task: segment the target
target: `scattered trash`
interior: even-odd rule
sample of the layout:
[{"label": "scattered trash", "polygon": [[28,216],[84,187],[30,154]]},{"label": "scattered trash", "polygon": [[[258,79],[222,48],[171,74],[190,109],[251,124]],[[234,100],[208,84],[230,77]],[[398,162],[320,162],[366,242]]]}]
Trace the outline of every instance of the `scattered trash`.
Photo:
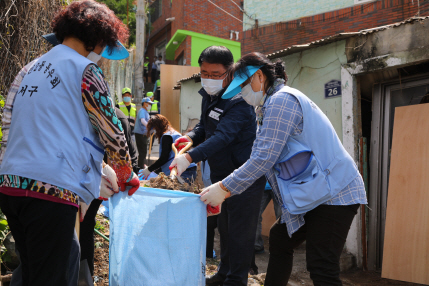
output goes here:
[{"label": "scattered trash", "polygon": [[174,190],[180,190],[190,192],[197,194],[201,193],[202,191],[202,186],[198,183],[195,181],[191,184],[186,183],[182,184],[178,182],[177,178],[172,179],[167,176],[162,172],[155,178],[152,178],[148,181],[141,181],[140,184],[143,187],[148,187],[161,189]]}]

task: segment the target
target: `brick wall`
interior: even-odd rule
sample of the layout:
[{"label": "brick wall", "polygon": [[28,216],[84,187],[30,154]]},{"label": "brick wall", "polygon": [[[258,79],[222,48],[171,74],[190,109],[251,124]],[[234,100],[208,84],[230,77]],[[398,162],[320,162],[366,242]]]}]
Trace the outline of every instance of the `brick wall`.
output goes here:
[{"label": "brick wall", "polygon": [[[356,32],[363,29],[367,29],[394,23],[399,22],[413,16],[417,15],[418,5],[416,0],[381,0],[374,2],[355,6],[308,17],[301,18],[293,21],[276,23],[245,31],[242,40],[242,54],[257,51],[267,54],[284,49],[293,45],[304,44],[336,34],[346,32]],[[420,16],[429,16],[429,0],[420,0]]]},{"label": "brick wall", "polygon": [[[179,0],[162,0],[162,14],[152,25],[152,30],[149,39],[149,43],[147,53],[151,61],[154,53],[155,47],[165,39],[169,41],[178,29],[188,30],[226,39],[230,39],[230,30],[240,31],[239,38],[241,40],[243,28],[242,22],[232,17],[206,0],[195,0],[191,1]],[[237,6],[232,1],[216,0],[210,0],[214,3],[235,17],[241,20],[243,19],[243,14]],[[178,55],[176,52],[176,58],[183,52],[186,59],[186,64],[190,66],[191,60],[191,38],[187,37],[185,45],[182,42],[183,48]],[[169,23],[164,20],[172,17],[176,18],[173,22]],[[241,0],[232,0],[238,5],[240,5]],[[166,28],[168,24],[171,30],[166,34]],[[165,62],[174,65],[175,61],[167,61]]]},{"label": "brick wall", "polygon": [[[162,28],[166,23],[165,19],[173,17],[172,14],[172,10],[170,6],[171,5],[171,1],[169,0],[161,0],[162,2],[162,11],[161,15],[156,21],[152,23],[152,32],[156,34],[156,32]],[[177,1],[184,1],[182,0],[174,0],[173,3]]]},{"label": "brick wall", "polygon": [[[193,1],[184,1],[184,10],[183,29],[226,39],[230,39],[230,31],[232,30],[240,32],[240,38],[243,30],[242,22],[234,18],[207,1],[208,0],[195,0]],[[218,0],[210,0],[215,4],[223,9],[235,17],[241,20],[243,19],[243,14],[235,4],[230,1]],[[234,0],[239,6],[241,1]]]},{"label": "brick wall", "polygon": [[186,65],[190,65],[191,61],[191,38],[192,37],[188,36],[186,38],[176,50],[175,53],[175,60],[176,65],[179,59],[182,55],[183,53],[185,60],[186,58]]}]

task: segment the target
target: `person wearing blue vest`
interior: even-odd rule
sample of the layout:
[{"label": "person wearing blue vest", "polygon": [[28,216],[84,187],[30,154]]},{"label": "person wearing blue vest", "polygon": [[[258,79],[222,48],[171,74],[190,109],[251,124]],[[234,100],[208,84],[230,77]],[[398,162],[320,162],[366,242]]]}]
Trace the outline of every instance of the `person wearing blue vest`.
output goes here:
[{"label": "person wearing blue vest", "polygon": [[255,107],[258,125],[257,136],[254,142],[250,159],[223,180],[204,189],[201,195],[201,201],[214,206],[246,192],[246,188],[261,176],[265,175],[270,182],[275,198],[281,207],[282,215],[271,228],[269,240],[270,246],[270,256],[265,283],[266,286],[287,285],[292,269],[294,249],[306,240],[307,267],[314,285],[342,285],[339,275],[340,271],[339,262],[351,223],[360,205],[367,203],[363,180],[354,161],[344,148],[327,116],[321,111],[317,105],[301,92],[285,85],[287,78],[282,61],[271,63],[267,57],[259,53],[250,53],[242,57],[233,67],[234,78],[222,98],[231,98],[241,92],[241,97],[250,105]]},{"label": "person wearing blue vest", "polygon": [[132,187],[127,194],[132,194],[139,186],[138,178],[132,171],[127,145],[122,143],[125,138],[114,112],[103,74],[95,63],[103,56],[128,53],[117,39],[126,40],[128,32],[125,26],[106,5],[90,0],[75,2],[57,12],[52,22],[52,28],[60,44],[31,63],[18,87],[13,83],[8,97],[14,97],[13,105],[9,106],[9,119],[7,144],[0,167],[0,207],[7,218],[21,258],[23,285],[69,285],[69,278],[74,276],[69,268],[71,260],[79,259],[79,247],[75,248],[74,225],[79,204],[88,206],[92,200],[100,196],[101,178],[105,171],[102,167],[102,159],[105,151],[114,163],[113,168],[122,192],[127,185]]},{"label": "person wearing blue vest", "polygon": [[136,123],[134,131],[136,138],[136,143],[139,155],[138,158],[138,166],[141,170],[145,168],[145,163],[147,151],[148,138],[147,134],[147,130],[146,126],[150,118],[149,112],[153,103],[147,96],[142,99],[142,108],[138,112],[136,119]]},{"label": "person wearing blue vest", "polygon": [[[175,156],[172,146],[175,140],[182,136],[181,134],[174,129],[166,117],[160,114],[156,114],[151,117],[147,124],[147,137],[150,137],[151,132],[155,132],[155,135],[160,145],[159,150],[160,157],[156,162],[142,170],[143,176],[146,177],[152,172],[162,172],[167,175],[170,175],[170,171],[169,167]],[[197,167],[195,163],[193,163],[180,175],[186,182],[191,183],[196,179],[197,172]]]}]

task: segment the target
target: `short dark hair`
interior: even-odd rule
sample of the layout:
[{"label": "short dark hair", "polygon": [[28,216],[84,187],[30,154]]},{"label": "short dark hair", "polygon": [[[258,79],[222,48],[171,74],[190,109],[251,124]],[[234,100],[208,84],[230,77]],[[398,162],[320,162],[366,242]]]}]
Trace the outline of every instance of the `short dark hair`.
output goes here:
[{"label": "short dark hair", "polygon": [[75,37],[82,41],[86,50],[91,52],[99,44],[112,48],[116,46],[116,41],[118,40],[125,43],[129,35],[128,29],[124,23],[104,4],[91,0],[75,1],[57,12],[52,21],[51,26],[58,40],[62,43],[65,38],[71,36]]},{"label": "short dark hair", "polygon": [[264,55],[260,53],[256,52],[252,52],[245,55],[240,58],[237,62],[232,69],[232,74],[236,73],[240,76],[244,74],[249,78],[251,77],[246,68],[248,66],[262,66],[260,69],[267,78],[266,88],[272,86],[275,80],[279,78],[285,80],[286,83],[288,79],[285,71],[284,62],[278,59],[274,64]]},{"label": "short dark hair", "polygon": [[203,62],[209,63],[212,64],[222,64],[226,69],[233,65],[234,61],[233,56],[230,50],[227,48],[223,46],[211,46],[203,50],[198,60],[199,66],[201,66]]}]

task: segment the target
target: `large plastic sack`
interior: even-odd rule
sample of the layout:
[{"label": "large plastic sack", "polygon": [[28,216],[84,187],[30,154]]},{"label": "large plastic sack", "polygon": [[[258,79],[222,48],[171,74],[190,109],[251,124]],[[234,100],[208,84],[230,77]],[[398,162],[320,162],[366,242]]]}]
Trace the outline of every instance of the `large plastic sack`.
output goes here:
[{"label": "large plastic sack", "polygon": [[109,199],[110,221],[110,256],[109,260],[110,266],[109,277],[111,286],[131,286],[135,285],[166,286],[188,285],[192,286],[205,285],[206,222],[206,207],[201,201],[199,195],[183,192],[140,187],[132,196],[128,196],[127,192],[120,192]]}]

